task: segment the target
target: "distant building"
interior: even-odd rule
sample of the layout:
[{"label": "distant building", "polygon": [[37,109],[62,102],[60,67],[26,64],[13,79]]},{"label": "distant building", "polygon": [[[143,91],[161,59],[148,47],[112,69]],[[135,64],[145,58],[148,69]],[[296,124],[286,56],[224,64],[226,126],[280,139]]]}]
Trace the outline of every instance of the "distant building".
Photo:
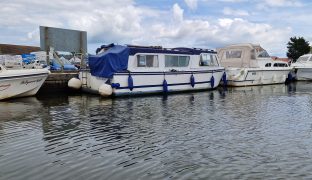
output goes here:
[{"label": "distant building", "polygon": [[290,61],[290,59],[288,58],[280,58],[276,56],[271,56],[272,59],[275,60],[283,61],[289,63]]},{"label": "distant building", "polygon": [[29,54],[31,52],[40,51],[40,47],[30,46],[15,45],[7,44],[0,44],[0,54],[7,54],[14,55]]}]

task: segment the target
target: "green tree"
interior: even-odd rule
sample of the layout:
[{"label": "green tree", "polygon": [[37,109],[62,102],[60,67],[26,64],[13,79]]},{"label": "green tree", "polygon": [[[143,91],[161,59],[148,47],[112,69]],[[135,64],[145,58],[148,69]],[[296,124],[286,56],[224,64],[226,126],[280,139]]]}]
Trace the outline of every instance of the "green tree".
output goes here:
[{"label": "green tree", "polygon": [[307,42],[303,37],[291,37],[290,40],[287,45],[288,50],[287,55],[287,57],[291,59],[295,62],[300,56],[306,54],[310,52],[310,48],[308,40]]}]

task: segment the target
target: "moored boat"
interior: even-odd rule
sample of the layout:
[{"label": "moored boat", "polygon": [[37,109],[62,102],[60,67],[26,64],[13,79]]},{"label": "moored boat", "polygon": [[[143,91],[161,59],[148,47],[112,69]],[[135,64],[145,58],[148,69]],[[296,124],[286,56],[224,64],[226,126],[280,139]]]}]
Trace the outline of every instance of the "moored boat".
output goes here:
[{"label": "moored boat", "polygon": [[50,72],[46,69],[23,69],[9,70],[4,67],[5,66],[0,65],[0,100],[11,98],[30,96],[35,95],[38,91],[44,82]]},{"label": "moored boat", "polygon": [[105,96],[115,95],[113,96],[143,94],[150,93],[171,92],[212,89],[217,87],[224,73],[224,68],[220,66],[217,57],[216,52],[212,50],[208,50],[188,48],[174,48],[168,49],[160,47],[140,46],[123,46],[110,44],[112,45],[104,46],[98,50],[97,55],[89,56],[89,65],[90,69],[81,70],[79,74],[79,79],[71,79],[68,83],[70,87],[79,89],[81,86],[84,91],[96,93]]},{"label": "moored boat", "polygon": [[292,66],[294,69],[295,75],[295,79],[298,80],[312,80],[312,54],[307,54],[300,56],[296,62],[291,64],[291,68]]},{"label": "moored boat", "polygon": [[292,68],[284,61],[272,60],[267,51],[263,49],[260,45],[250,44],[238,44],[236,45],[232,45],[222,48],[217,49],[220,62],[221,66],[225,67],[229,86],[240,86],[261,85],[272,84],[285,83]]}]

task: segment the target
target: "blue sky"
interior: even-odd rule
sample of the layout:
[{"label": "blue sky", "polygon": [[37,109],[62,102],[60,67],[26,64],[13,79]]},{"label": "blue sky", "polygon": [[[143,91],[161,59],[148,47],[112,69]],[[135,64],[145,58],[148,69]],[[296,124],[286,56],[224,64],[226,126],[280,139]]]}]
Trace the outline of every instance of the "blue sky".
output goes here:
[{"label": "blue sky", "polygon": [[304,0],[188,0],[73,0],[49,0],[0,0],[0,43],[31,45],[39,46],[39,25],[88,31],[88,48],[90,53],[94,53],[95,49],[102,44],[112,43],[123,44],[150,45],[160,45],[166,47],[196,47],[213,49],[236,43],[254,43],[261,44],[270,54],[282,57],[286,57],[286,44],[291,36],[301,36],[312,42],[312,17],[311,13],[312,1]]}]

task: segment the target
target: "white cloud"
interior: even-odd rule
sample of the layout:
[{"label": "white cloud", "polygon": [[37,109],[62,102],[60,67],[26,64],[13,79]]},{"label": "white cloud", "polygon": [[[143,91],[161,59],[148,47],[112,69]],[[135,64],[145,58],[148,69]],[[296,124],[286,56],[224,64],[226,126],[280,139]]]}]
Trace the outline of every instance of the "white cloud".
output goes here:
[{"label": "white cloud", "polygon": [[253,43],[260,44],[270,52],[274,54],[280,53],[281,51],[286,49],[285,44],[290,36],[291,32],[291,28],[287,27],[282,29],[275,28],[268,24],[262,23],[253,23],[243,19],[239,18],[233,19],[219,19],[219,23],[220,27],[224,27],[220,30],[219,35],[225,43]]},{"label": "white cloud", "polygon": [[[264,2],[267,6],[274,7],[281,7],[292,6],[299,7],[303,5],[300,1],[296,0],[265,0]],[[262,4],[261,2],[260,4]]]},{"label": "white cloud", "polygon": [[266,0],[266,3],[272,6],[301,6],[303,5],[300,1],[296,0]]},{"label": "white cloud", "polygon": [[184,0],[187,5],[190,9],[195,10],[197,7],[198,1],[196,0]]},{"label": "white cloud", "polygon": [[249,13],[247,11],[241,10],[235,10],[228,7],[225,7],[223,10],[223,14],[226,15],[241,16],[249,16]]},{"label": "white cloud", "polygon": [[20,37],[15,40],[31,43],[39,42],[38,38],[34,38],[34,29],[38,29],[40,25],[64,28],[69,28],[88,31],[89,42],[113,42],[125,43],[130,41],[134,38],[141,36],[144,30],[141,25],[143,20],[144,20],[162,13],[147,7],[136,7],[134,2],[131,0],[119,0],[91,1],[78,0],[74,2],[59,0],[52,1],[44,0],[34,0],[30,1],[16,0],[12,0],[9,2],[0,2],[1,9],[0,10],[1,17],[0,22],[0,26],[14,28],[16,32]]},{"label": "white cloud", "polygon": [[218,1],[225,2],[232,2],[230,3],[242,2],[249,1],[247,0],[220,0]]},{"label": "white cloud", "polygon": [[[215,48],[230,44],[241,43],[255,43],[263,45],[270,52],[274,54],[280,54],[282,50],[285,53],[285,44],[290,36],[291,30],[290,28],[277,28],[265,23],[256,23],[250,22],[241,18],[220,18],[215,21],[209,21],[206,19],[190,19],[183,17],[183,10],[176,3],[173,7],[174,10],[171,16],[174,22],[178,21],[180,23],[175,23],[155,22],[153,26],[149,27],[143,37],[135,40],[136,43],[148,43],[170,47],[181,46],[192,47]],[[149,42],[145,40],[149,38]]]},{"label": "white cloud", "polygon": [[[184,10],[177,4],[173,5],[165,11],[145,6],[138,6],[133,0],[117,0],[93,1],[77,0],[73,3],[61,0],[50,1],[46,0],[34,0],[30,2],[21,0],[12,0],[9,2],[0,2],[0,12],[1,16],[0,23],[1,28],[0,39],[3,43],[16,41],[18,44],[39,45],[39,25],[52,26],[62,28],[66,28],[84,30],[88,32],[88,40],[90,44],[107,43],[148,45],[160,45],[170,47],[180,46],[193,47],[214,48],[233,43],[247,42],[263,44],[269,51],[281,53],[284,49],[291,32],[290,28],[280,28],[274,27],[267,23],[261,23],[251,22],[245,19],[239,18],[211,18],[208,16],[195,17],[184,16]],[[235,10],[228,8],[224,8],[224,14],[237,16],[246,18],[248,13],[241,10]]]},{"label": "white cloud", "polygon": [[176,3],[175,5],[174,3],[172,10],[173,10],[173,14],[174,20],[179,22],[183,21],[183,16],[184,10]]},{"label": "white cloud", "polygon": [[30,40],[38,40],[39,41],[40,40],[40,36],[39,29],[37,28],[32,31],[28,33],[27,34],[27,39]]}]

